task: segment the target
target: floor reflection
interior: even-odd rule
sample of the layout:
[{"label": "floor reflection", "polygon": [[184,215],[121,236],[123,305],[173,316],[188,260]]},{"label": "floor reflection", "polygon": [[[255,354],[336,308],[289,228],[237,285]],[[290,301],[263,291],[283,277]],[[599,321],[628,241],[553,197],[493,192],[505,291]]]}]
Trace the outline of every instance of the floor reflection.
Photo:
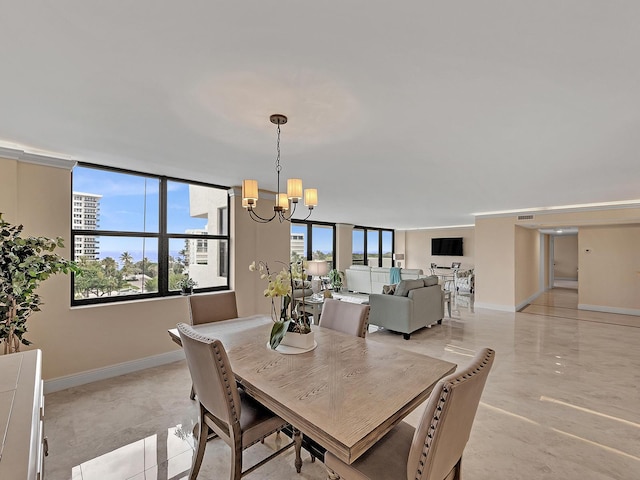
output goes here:
[{"label": "floor reflection", "polygon": [[165,480],[174,480],[187,477],[190,469],[194,442],[193,436],[189,430],[185,431],[182,425],[176,425],[156,434],[151,435],[137,441],[133,442],[72,467],[72,480],[120,480],[124,479]]}]

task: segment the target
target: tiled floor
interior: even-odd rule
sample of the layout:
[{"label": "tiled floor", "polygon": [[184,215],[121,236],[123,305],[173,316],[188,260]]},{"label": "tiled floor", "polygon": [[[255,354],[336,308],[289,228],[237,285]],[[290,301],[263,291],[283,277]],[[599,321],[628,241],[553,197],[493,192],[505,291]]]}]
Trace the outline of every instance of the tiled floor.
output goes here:
[{"label": "tiled floor", "polygon": [[[484,310],[474,311],[470,297],[458,296],[451,320],[446,316],[443,325],[417,332],[406,342],[401,336],[383,330],[370,333],[368,337],[464,365],[479,347],[490,346],[497,351],[496,362],[490,375],[463,460],[465,478],[477,480],[512,479],[639,479],[640,471],[640,317],[578,311],[576,290],[556,289],[544,295],[519,314]],[[150,480],[175,480],[186,478],[190,465],[193,443],[190,433],[196,417],[195,403],[189,400],[190,378],[184,361],[48,395],[46,428],[51,451],[46,463],[47,480]],[[293,466],[292,450],[253,472],[247,479],[326,479],[322,462],[312,463],[303,451],[303,471],[299,476]],[[220,439],[209,442],[199,479],[228,478],[230,451]],[[285,439],[272,438],[264,445],[258,445],[245,452],[245,466],[257,461],[274,444]],[[420,407],[406,419],[415,426],[421,412]]]}]

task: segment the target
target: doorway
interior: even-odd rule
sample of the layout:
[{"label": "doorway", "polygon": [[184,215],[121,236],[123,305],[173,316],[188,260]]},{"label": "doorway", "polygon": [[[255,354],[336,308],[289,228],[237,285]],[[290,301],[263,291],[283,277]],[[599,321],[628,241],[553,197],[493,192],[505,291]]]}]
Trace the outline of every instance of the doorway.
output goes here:
[{"label": "doorway", "polygon": [[553,288],[563,288],[577,290],[579,278],[578,265],[578,240],[577,229],[560,229],[550,236],[550,286]]}]

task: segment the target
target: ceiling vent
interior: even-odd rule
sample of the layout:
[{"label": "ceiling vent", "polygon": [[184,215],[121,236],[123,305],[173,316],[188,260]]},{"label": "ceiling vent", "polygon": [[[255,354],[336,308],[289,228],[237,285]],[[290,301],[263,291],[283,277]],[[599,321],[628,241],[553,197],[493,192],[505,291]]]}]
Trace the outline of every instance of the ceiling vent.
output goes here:
[{"label": "ceiling vent", "polygon": [[517,219],[518,221],[525,220],[533,220],[534,216],[532,215],[518,215]]}]

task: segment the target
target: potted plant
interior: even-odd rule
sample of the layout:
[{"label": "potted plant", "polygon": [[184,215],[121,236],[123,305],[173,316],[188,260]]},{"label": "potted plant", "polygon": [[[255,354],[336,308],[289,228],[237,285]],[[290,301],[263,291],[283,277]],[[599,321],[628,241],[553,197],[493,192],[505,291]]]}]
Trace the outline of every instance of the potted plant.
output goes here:
[{"label": "potted plant", "polygon": [[57,247],[64,248],[63,239],[59,237],[52,239],[45,237],[21,237],[23,225],[13,225],[3,220],[0,212],[0,342],[4,343],[3,350],[5,354],[19,352],[21,345],[32,344],[24,336],[27,331],[26,321],[33,312],[40,311],[41,300],[36,291],[41,282],[58,273],[81,272],[75,263],[65,259],[53,252]]},{"label": "potted plant", "polygon": [[184,278],[180,279],[176,284],[177,287],[180,288],[182,295],[191,295],[193,292],[193,288],[198,285],[196,281],[195,281],[187,275],[185,275]]},{"label": "potted plant", "polygon": [[336,269],[333,269],[329,271],[329,280],[332,286],[332,290],[339,292],[343,285],[343,276],[342,272],[341,272]]},{"label": "potted plant", "polygon": [[[275,350],[280,344],[303,348],[313,344],[313,333],[310,326],[309,320],[304,311],[298,312],[294,306],[292,299],[293,285],[292,264],[285,264],[280,272],[273,274],[270,270],[266,262],[259,261],[258,264],[254,261],[249,266],[249,270],[260,274],[261,279],[266,279],[268,283],[263,295],[271,299],[271,314],[274,324],[271,331],[269,340],[270,348]],[[280,298],[280,306],[276,305],[276,298]],[[301,276],[304,277],[304,269]]]}]

